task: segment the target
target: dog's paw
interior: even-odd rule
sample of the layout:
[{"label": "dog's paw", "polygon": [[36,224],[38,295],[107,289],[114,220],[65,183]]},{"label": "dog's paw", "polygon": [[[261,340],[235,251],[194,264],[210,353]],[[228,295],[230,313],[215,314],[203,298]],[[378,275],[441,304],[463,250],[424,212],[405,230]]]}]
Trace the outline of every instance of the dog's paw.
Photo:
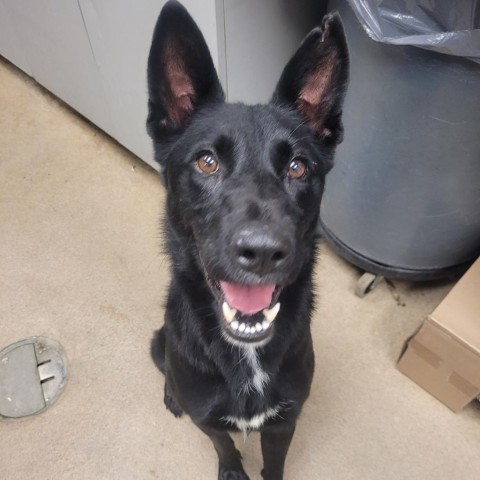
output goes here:
[{"label": "dog's paw", "polygon": [[171,412],[172,412],[175,417],[179,418],[183,415],[183,411],[177,404],[173,398],[170,394],[167,387],[165,387],[164,402],[165,405],[167,409]]},{"label": "dog's paw", "polygon": [[220,465],[219,470],[218,480],[250,480],[247,474],[242,470],[227,470],[221,466]]},{"label": "dog's paw", "polygon": [[161,372],[165,374],[165,334],[164,327],[157,331],[154,337],[151,342],[151,355],[155,363]]},{"label": "dog's paw", "polygon": [[266,473],[264,468],[263,470],[262,468],[261,475],[263,480],[283,480],[283,473],[278,472],[274,473]]}]

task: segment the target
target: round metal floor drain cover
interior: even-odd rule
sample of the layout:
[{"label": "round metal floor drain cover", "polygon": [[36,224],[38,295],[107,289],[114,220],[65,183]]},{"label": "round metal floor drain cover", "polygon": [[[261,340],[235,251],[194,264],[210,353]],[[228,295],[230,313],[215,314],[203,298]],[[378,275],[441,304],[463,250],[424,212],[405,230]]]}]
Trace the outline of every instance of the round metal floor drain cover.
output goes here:
[{"label": "round metal floor drain cover", "polygon": [[0,351],[0,416],[18,418],[40,413],[50,407],[62,393],[65,387],[67,379],[67,359],[63,348],[57,341],[44,337],[31,337],[10,345]]}]

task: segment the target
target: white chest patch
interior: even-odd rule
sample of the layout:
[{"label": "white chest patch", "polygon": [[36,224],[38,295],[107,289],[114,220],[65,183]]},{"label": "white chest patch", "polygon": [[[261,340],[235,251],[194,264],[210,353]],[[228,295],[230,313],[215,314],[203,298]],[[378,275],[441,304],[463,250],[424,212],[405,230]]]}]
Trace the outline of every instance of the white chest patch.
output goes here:
[{"label": "white chest patch", "polygon": [[221,420],[229,424],[237,427],[237,428],[247,434],[249,431],[258,429],[262,427],[266,421],[277,416],[280,410],[280,406],[276,406],[268,409],[264,412],[256,415],[250,418],[241,418],[230,416],[226,416],[221,418]]},{"label": "white chest patch", "polygon": [[269,380],[268,374],[263,370],[259,361],[255,347],[250,347],[248,346],[243,348],[245,354],[245,358],[249,364],[252,370],[252,377],[248,379],[245,383],[243,387],[244,392],[247,393],[252,390],[256,390],[259,394],[263,395],[264,389]]}]

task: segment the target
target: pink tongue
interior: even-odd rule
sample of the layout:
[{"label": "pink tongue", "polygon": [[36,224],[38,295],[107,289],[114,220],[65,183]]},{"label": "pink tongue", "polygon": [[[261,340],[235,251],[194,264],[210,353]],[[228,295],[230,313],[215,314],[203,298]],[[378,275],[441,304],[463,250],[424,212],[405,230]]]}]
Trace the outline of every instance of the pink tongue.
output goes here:
[{"label": "pink tongue", "polygon": [[244,285],[225,282],[221,281],[220,283],[227,302],[231,308],[235,308],[245,314],[250,315],[269,307],[272,300],[272,296],[275,288],[275,284],[263,285]]}]

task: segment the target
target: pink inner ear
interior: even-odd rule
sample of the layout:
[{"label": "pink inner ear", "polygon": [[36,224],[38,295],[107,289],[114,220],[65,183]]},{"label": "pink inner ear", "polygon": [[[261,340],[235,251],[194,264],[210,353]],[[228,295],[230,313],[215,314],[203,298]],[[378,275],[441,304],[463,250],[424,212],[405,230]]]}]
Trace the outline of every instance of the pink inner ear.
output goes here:
[{"label": "pink inner ear", "polygon": [[188,77],[181,72],[176,71],[169,74],[169,82],[172,95],[171,102],[169,102],[168,110],[169,116],[176,124],[183,124],[193,110],[193,105],[194,93],[193,86]]},{"label": "pink inner ear", "polygon": [[329,112],[329,95],[335,74],[336,64],[336,56],[334,52],[324,59],[307,78],[303,87],[300,92],[297,103],[299,109],[309,120],[309,126],[321,134],[325,134],[324,122]]},{"label": "pink inner ear", "polygon": [[166,102],[167,113],[170,121],[176,125],[182,125],[192,112],[194,107],[195,93],[191,78],[187,75],[184,64],[178,58],[178,57],[172,49],[168,48],[165,55],[165,73],[170,95]]},{"label": "pink inner ear", "polygon": [[304,86],[300,92],[299,99],[313,106],[319,106],[322,102],[322,100],[331,82],[331,76],[325,66],[321,65],[312,73],[308,76]]}]

